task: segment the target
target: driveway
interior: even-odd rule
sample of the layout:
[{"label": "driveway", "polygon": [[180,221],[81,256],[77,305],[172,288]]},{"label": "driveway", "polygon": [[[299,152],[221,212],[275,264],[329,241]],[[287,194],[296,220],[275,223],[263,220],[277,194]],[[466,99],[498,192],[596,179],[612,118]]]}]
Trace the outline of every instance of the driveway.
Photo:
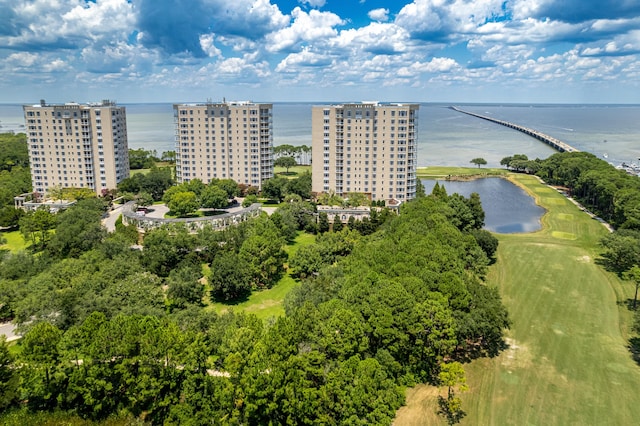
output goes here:
[{"label": "driveway", "polygon": [[123,205],[118,205],[106,214],[108,214],[108,216],[102,219],[102,225],[106,228],[108,232],[115,232],[115,223],[118,218],[122,212]]},{"label": "driveway", "polygon": [[7,342],[8,342],[19,339],[21,336],[15,334],[15,325],[11,323],[0,323],[0,335],[2,335],[6,336],[6,338]]}]

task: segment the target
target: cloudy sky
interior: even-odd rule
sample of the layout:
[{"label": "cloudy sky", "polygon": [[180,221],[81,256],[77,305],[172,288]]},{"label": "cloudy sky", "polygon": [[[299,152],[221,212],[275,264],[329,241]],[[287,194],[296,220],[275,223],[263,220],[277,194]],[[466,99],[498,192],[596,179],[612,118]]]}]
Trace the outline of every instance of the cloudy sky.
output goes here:
[{"label": "cloudy sky", "polygon": [[251,99],[255,101],[340,101],[355,100],[461,102],[640,103],[640,0],[159,0],[0,0],[0,102],[29,103],[44,98],[51,102],[92,101],[107,98],[123,102],[177,102],[231,99]]}]

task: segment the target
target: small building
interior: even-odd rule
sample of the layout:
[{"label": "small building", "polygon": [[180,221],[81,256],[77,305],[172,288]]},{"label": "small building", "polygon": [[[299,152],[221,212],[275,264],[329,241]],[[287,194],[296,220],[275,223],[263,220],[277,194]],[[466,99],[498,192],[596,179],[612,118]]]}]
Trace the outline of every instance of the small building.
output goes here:
[{"label": "small building", "polygon": [[47,207],[50,212],[55,213],[62,210],[65,210],[77,203],[75,200],[61,200],[45,199],[37,193],[26,193],[18,196],[14,197],[14,207],[17,209],[21,209],[27,212],[30,211],[34,211],[42,207]]},{"label": "small building", "polygon": [[346,223],[352,216],[355,220],[362,221],[365,217],[370,219],[370,207],[366,206],[352,207],[328,206],[321,206],[317,206],[318,213],[326,213],[328,217],[329,223],[333,223],[335,216],[338,216],[341,222]]}]

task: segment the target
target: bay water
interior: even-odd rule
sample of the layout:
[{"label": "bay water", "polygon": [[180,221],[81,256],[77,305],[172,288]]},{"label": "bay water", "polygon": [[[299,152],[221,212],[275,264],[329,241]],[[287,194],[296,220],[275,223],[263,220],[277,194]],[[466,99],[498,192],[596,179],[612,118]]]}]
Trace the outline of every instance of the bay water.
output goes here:
[{"label": "bay water", "polygon": [[[535,129],[557,138],[582,151],[588,151],[614,164],[639,162],[640,154],[640,105],[585,105],[465,104],[455,104],[460,108],[473,112],[512,122]],[[446,104],[422,103],[419,114],[418,141],[418,165],[469,166],[472,159],[480,157],[488,161],[487,167],[498,167],[501,159],[512,154],[524,154],[531,158],[545,158],[553,154],[554,150],[541,142],[517,131],[474,117],[454,111]],[[146,104],[148,103],[126,104],[129,145],[135,149],[155,150],[159,155],[165,151],[174,150],[174,128],[172,103]],[[273,103],[273,122],[274,144],[311,145],[311,108],[315,103]],[[0,104],[0,131],[24,131],[24,120],[21,104]]]},{"label": "bay water", "polygon": [[[563,141],[579,150],[590,152],[614,165],[640,162],[640,105],[474,104],[455,104],[461,109],[507,121],[538,130]],[[525,154],[531,159],[548,157],[557,151],[539,141],[515,130],[452,110],[449,104],[422,103],[420,108],[418,123],[418,166],[469,166],[472,159],[480,157],[488,161],[487,167],[499,167],[500,159],[515,154]],[[479,192],[487,216],[485,228],[499,233],[529,232],[539,229],[540,208],[521,189],[502,179],[482,179],[470,182],[444,182],[449,193],[457,192],[467,197],[471,192]],[[126,104],[129,147],[155,151],[158,155],[174,149],[175,134],[172,103],[138,104]],[[273,103],[273,133],[274,145],[290,144],[311,146],[311,108],[315,103],[284,103]],[[21,104],[0,104],[0,131],[24,132],[24,118]],[[429,193],[434,181],[424,181]]]}]

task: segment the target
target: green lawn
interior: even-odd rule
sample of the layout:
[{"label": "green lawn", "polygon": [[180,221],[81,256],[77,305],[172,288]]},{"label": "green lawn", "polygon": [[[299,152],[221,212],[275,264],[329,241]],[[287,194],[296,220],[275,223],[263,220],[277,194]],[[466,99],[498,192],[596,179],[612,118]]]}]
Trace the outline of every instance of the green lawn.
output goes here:
[{"label": "green lawn", "polygon": [[10,232],[2,232],[2,236],[8,241],[5,245],[0,245],[0,250],[9,250],[13,253],[26,249],[29,244],[25,241],[22,235],[19,231],[14,231]]},{"label": "green lawn", "polygon": [[[141,174],[145,175],[149,173],[151,169],[134,169],[130,170],[130,172],[131,177],[137,174]],[[162,168],[169,167],[175,168],[175,164],[174,164],[167,162],[157,162],[155,166],[158,168]],[[173,168],[173,173],[175,173],[175,171]]]},{"label": "green lawn", "polygon": [[[507,334],[510,347],[496,358],[477,360],[465,366],[470,391],[463,395],[463,408],[467,414],[461,425],[622,425],[637,424],[640,414],[640,367],[632,361],[624,334],[632,315],[621,302],[632,296],[632,286],[621,282],[615,275],[608,273],[595,263],[598,256],[598,241],[608,231],[557,192],[540,185],[534,177],[523,175],[512,175],[512,179],[530,191],[549,212],[543,218],[544,230],[529,234],[499,235],[498,262],[491,267],[487,280],[489,284],[498,286],[513,323]],[[435,415],[435,388],[419,386],[408,391],[407,405],[398,412],[397,426],[445,423]]]},{"label": "green lawn", "polygon": [[505,175],[509,172],[505,169],[498,168],[458,167],[431,166],[429,167],[417,167],[417,176],[425,179],[432,178],[432,179],[452,177],[453,178],[463,178],[478,177],[502,175]]},{"label": "green lawn", "polygon": [[290,167],[289,170],[289,174],[286,174],[286,168],[282,167],[274,167],[274,175],[280,176],[291,179],[296,178],[300,175],[306,172],[311,173],[311,165],[298,165],[300,166]]},{"label": "green lawn", "polygon": [[[287,273],[270,289],[253,292],[246,301],[235,304],[228,304],[215,302],[211,302],[209,306],[218,313],[223,313],[231,309],[237,312],[241,311],[255,314],[258,318],[267,319],[280,316],[284,314],[284,308],[282,304],[286,295],[299,284]],[[315,236],[304,233],[299,233],[293,244],[285,246],[285,250],[290,256],[302,246],[311,244],[315,242]]]}]

